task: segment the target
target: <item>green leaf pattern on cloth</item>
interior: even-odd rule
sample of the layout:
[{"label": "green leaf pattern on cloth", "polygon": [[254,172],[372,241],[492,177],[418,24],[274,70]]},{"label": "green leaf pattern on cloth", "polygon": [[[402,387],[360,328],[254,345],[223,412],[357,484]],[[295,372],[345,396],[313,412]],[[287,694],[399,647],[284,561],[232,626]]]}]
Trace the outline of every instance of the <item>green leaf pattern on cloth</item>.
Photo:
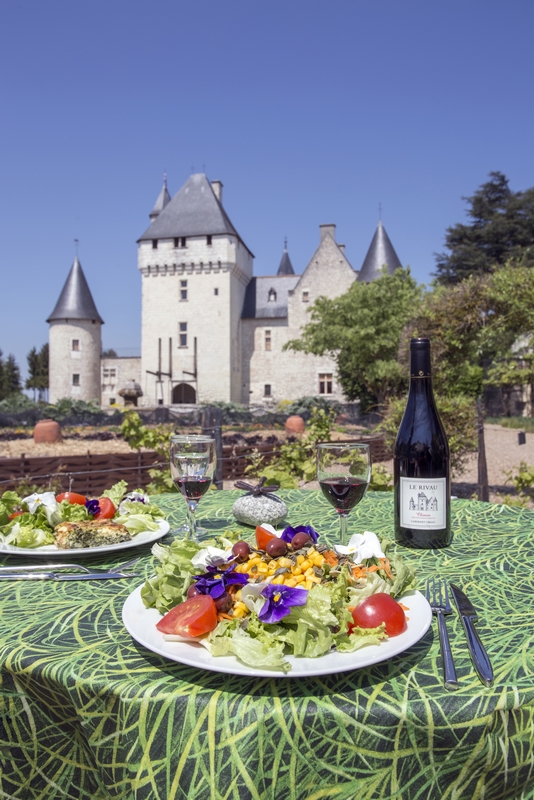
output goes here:
[{"label": "green leaf pattern on cloth", "polygon": [[[445,551],[401,551],[417,571],[421,590],[427,576],[439,574],[463,586],[479,610],[478,628],[494,665],[495,685],[490,690],[480,684],[470,660],[461,623],[456,612],[447,619],[460,685],[456,693],[444,690],[436,623],[418,644],[388,662],[354,672],[307,679],[251,679],[196,670],[161,658],[136,644],[123,627],[120,610],[127,596],[151,574],[152,559],[149,546],[129,551],[123,560],[137,552],[143,555],[140,578],[115,582],[1,582],[0,796],[25,800],[84,798],[95,800],[346,800],[390,799],[491,800],[534,797],[534,512],[458,499],[453,502],[454,542]],[[323,540],[336,541],[338,517],[317,492],[295,490],[281,493],[289,508],[289,524],[314,524]],[[349,517],[350,531],[370,530],[392,539],[392,498],[371,493]],[[238,492],[213,492],[204,496],[197,511],[200,522],[215,533],[239,528],[230,511]],[[185,520],[185,503],[179,495],[155,498],[173,525]],[[87,561],[97,567],[121,562],[101,556]]]}]

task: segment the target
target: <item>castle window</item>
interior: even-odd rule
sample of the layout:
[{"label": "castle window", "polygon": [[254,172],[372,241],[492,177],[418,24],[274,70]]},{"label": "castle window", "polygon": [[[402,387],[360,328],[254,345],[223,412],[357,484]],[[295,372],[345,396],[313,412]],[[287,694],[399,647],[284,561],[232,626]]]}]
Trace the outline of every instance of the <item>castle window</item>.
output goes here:
[{"label": "castle window", "polygon": [[319,394],[322,395],[333,394],[333,377],[331,373],[323,373],[319,375]]},{"label": "castle window", "polygon": [[303,291],[302,294],[302,302],[306,303],[309,302],[309,292],[307,291]]},{"label": "castle window", "polygon": [[271,397],[271,385],[269,384],[265,384],[264,387],[264,397]]},{"label": "castle window", "polygon": [[186,237],[178,237],[180,238],[175,241],[178,241],[179,243],[177,246],[181,247],[179,248],[184,248],[187,246],[186,241]]},{"label": "castle window", "polygon": [[219,289],[218,288],[214,288],[214,295],[217,296],[218,296],[219,292]]},{"label": "castle window", "polygon": [[180,238],[176,237],[174,239],[174,248],[178,248],[179,246],[179,239]]},{"label": "castle window", "polygon": [[78,374],[72,374],[72,385],[75,386],[79,386],[80,384],[80,375]]},{"label": "castle window", "polygon": [[79,351],[80,349],[80,343],[79,339],[73,339],[72,342],[72,351]]},{"label": "castle window", "polygon": [[158,247],[158,241],[157,239],[153,239],[152,242],[152,249],[157,249]]},{"label": "castle window", "polygon": [[115,398],[110,398],[109,401],[109,405],[111,406],[115,404],[116,400]]},{"label": "castle window", "polygon": [[265,350],[270,352],[272,344],[271,331],[270,329],[269,329],[270,330],[265,330]]},{"label": "castle window", "polygon": [[277,298],[277,296],[276,291],[272,288],[271,288],[268,293],[268,302],[275,302]]},{"label": "castle window", "polygon": [[208,247],[212,245],[212,235],[207,235],[206,239]]},{"label": "castle window", "polygon": [[187,347],[187,322],[179,322],[179,343],[180,341],[179,347]]},{"label": "castle window", "polygon": [[116,369],[110,369],[110,376],[111,378],[115,378],[116,376]]},{"label": "castle window", "polygon": [[180,293],[180,300],[183,301],[187,301],[188,297],[187,292],[187,280],[181,280],[180,283],[181,288]]}]

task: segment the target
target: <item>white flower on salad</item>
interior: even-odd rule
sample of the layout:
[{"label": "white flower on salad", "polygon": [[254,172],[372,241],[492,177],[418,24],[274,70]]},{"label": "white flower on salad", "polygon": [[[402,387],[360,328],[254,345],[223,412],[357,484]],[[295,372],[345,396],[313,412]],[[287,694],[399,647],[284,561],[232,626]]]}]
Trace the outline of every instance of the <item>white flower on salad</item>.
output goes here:
[{"label": "white flower on salad", "polygon": [[285,528],[277,531],[271,524],[266,523],[262,523],[259,527],[271,533],[277,537],[280,538]]},{"label": "white flower on salad", "polygon": [[381,548],[380,541],[374,532],[366,531],[362,534],[354,534],[349,541],[347,546],[334,544],[335,553],[339,555],[349,555],[356,564],[360,564],[364,559],[377,558],[384,558],[385,556]]},{"label": "white flower on salad", "polygon": [[46,492],[44,493],[34,493],[24,498],[21,502],[26,503],[31,514],[35,514],[40,507],[44,507],[45,513],[49,524],[54,525],[60,521],[59,509],[59,505],[56,500],[54,492]]},{"label": "white flower on salad", "polygon": [[232,547],[225,550],[211,546],[200,549],[191,559],[191,562],[195,568],[205,568],[209,566],[216,567],[228,562],[232,557]]},{"label": "white flower on salad", "polygon": [[274,576],[271,576],[265,581],[253,584],[249,583],[245,585],[241,588],[241,597],[242,601],[247,607],[249,611],[259,613],[266,601],[266,598],[262,594],[263,589],[271,582]]},{"label": "white flower on salad", "polygon": [[126,494],[119,505],[118,509],[118,513],[121,514],[127,513],[128,509],[126,503],[141,503],[146,505],[150,505],[150,499],[148,495],[143,493],[134,491]]}]

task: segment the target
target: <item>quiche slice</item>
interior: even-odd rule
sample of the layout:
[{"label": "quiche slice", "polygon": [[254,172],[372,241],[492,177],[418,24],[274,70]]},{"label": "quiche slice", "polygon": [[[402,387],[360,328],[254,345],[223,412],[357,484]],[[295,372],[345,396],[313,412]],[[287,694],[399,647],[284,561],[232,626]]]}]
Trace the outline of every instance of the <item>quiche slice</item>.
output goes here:
[{"label": "quiche slice", "polygon": [[108,545],[131,540],[131,535],[124,525],[105,520],[90,520],[92,521],[64,522],[57,525],[54,530],[55,543],[59,549],[89,548]]}]

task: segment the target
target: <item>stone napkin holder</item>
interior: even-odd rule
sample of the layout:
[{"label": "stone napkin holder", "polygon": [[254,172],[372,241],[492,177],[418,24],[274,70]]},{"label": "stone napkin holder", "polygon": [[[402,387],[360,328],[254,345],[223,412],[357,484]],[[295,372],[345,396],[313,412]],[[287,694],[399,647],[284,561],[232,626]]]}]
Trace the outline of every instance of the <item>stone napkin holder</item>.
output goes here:
[{"label": "stone napkin holder", "polygon": [[239,522],[254,527],[263,523],[267,523],[275,526],[283,521],[289,512],[285,503],[273,493],[278,489],[278,485],[264,486],[266,479],[264,476],[256,487],[243,481],[235,481],[234,487],[246,490],[246,494],[238,498],[233,505],[232,512]]}]

